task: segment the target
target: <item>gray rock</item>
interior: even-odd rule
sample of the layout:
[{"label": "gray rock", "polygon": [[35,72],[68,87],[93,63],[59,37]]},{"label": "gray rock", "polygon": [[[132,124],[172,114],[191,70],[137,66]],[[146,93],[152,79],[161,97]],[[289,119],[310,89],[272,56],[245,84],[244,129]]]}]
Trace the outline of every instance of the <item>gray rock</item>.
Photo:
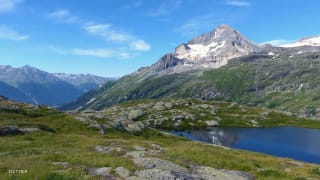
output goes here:
[{"label": "gray rock", "polygon": [[205,121],[206,125],[210,127],[217,126],[220,124],[218,122],[214,120],[209,120],[211,121]]},{"label": "gray rock", "polygon": [[93,117],[94,117],[98,119],[106,119],[106,115],[100,112],[98,112],[94,114]]},{"label": "gray rock", "polygon": [[124,125],[124,129],[129,132],[139,132],[145,127],[143,123],[139,121],[140,122],[135,122],[126,124]]},{"label": "gray rock", "polygon": [[153,109],[160,111],[167,109],[165,107],[165,103],[161,101],[159,102],[157,102],[153,107]]},{"label": "gray rock", "polygon": [[106,154],[112,151],[114,149],[111,147],[97,146],[96,145],[95,149],[97,152]]},{"label": "gray rock", "polygon": [[87,127],[89,130],[90,128],[100,130],[98,131],[102,134],[106,134],[105,127],[103,125],[96,123],[92,123],[94,124],[89,124]]},{"label": "gray rock", "polygon": [[40,131],[40,129],[38,128],[20,128],[18,129],[25,133],[30,133]]},{"label": "gray rock", "polygon": [[128,119],[131,120],[136,120],[143,116],[144,114],[145,116],[145,112],[143,110],[139,109],[137,110],[131,110],[128,115]]},{"label": "gray rock", "polygon": [[115,174],[116,174],[120,177],[125,179],[126,178],[130,176],[130,171],[127,169],[123,167],[118,167],[116,168],[115,169]]},{"label": "gray rock", "polygon": [[185,119],[185,115],[183,114],[179,114],[181,115],[177,115],[173,117],[173,121],[184,120]]},{"label": "gray rock", "polygon": [[67,162],[52,162],[53,165],[61,166],[65,169],[69,168],[70,166],[71,165]]},{"label": "gray rock", "polygon": [[200,106],[202,109],[206,109],[209,108],[209,105],[205,104],[201,104]]},{"label": "gray rock", "polygon": [[136,165],[145,167],[150,169],[153,168],[164,170],[177,171],[187,171],[187,169],[170,161],[165,160],[156,158],[135,158],[133,161]]},{"label": "gray rock", "polygon": [[214,109],[213,108],[210,112],[211,115],[216,115],[216,110]]},{"label": "gray rock", "polygon": [[151,144],[149,145],[153,148],[151,149],[159,152],[163,151],[163,148],[159,145],[155,144]]},{"label": "gray rock", "polygon": [[179,126],[183,123],[181,122],[183,121],[179,120],[174,123],[174,127],[176,128],[181,127]]},{"label": "gray rock", "polygon": [[219,170],[209,167],[196,166],[198,167],[192,167],[191,172],[193,173],[200,176],[202,179],[207,180],[246,180],[250,180],[255,178],[251,175],[250,174],[238,171]]},{"label": "gray rock", "polygon": [[250,120],[251,125],[254,126],[258,126],[258,122],[254,120]]},{"label": "gray rock", "polygon": [[136,172],[137,175],[139,179],[148,180],[176,180],[175,176],[172,174],[171,174],[169,170],[153,169],[148,169],[144,170]]},{"label": "gray rock", "polygon": [[130,152],[126,153],[127,154],[125,155],[133,158],[138,158],[136,159],[141,158],[145,157],[146,153],[145,151],[134,151]]},{"label": "gray rock", "polygon": [[25,133],[24,132],[17,128],[13,126],[3,126],[1,127],[0,128],[0,136],[16,135],[20,135]]},{"label": "gray rock", "polygon": [[146,148],[139,146],[134,146],[134,149],[138,151],[145,151],[146,149]]},{"label": "gray rock", "polygon": [[92,120],[85,116],[74,116],[75,118],[76,119],[86,124],[90,124],[92,121]]},{"label": "gray rock", "polygon": [[112,169],[111,167],[103,167],[101,168],[89,168],[87,169],[87,173],[90,175],[98,176],[109,177],[110,175],[110,173]]},{"label": "gray rock", "polygon": [[173,105],[171,102],[167,102],[166,104],[165,102],[165,107],[169,109],[170,109],[174,106]]},{"label": "gray rock", "polygon": [[208,115],[204,113],[200,113],[200,116],[203,117],[207,116]]},{"label": "gray rock", "polygon": [[86,110],[81,113],[83,114],[95,114],[97,111],[89,109],[90,110]]},{"label": "gray rock", "polygon": [[187,119],[189,119],[193,121],[197,119],[196,118],[193,114],[189,114],[184,117]]}]

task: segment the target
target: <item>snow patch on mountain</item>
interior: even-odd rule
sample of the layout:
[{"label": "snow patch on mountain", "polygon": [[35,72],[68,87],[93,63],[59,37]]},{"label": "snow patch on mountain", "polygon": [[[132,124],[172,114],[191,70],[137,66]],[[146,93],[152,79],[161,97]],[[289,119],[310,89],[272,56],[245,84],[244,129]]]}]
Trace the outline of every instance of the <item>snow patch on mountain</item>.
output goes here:
[{"label": "snow patch on mountain", "polygon": [[280,45],[279,47],[291,48],[293,47],[308,46],[320,46],[320,36],[313,36],[315,37],[304,38],[294,43],[290,44]]}]

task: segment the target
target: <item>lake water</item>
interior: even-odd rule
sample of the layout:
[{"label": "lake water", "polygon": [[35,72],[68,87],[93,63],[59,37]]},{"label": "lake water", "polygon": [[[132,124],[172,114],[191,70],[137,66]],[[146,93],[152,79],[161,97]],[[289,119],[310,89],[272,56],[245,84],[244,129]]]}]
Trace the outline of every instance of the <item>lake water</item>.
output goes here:
[{"label": "lake water", "polygon": [[233,148],[239,149],[259,152],[281,157],[286,157],[302,161],[320,164],[320,130],[303,128],[289,127],[279,127],[275,128],[213,128],[209,130],[205,130],[197,131],[199,130],[187,131],[172,131],[171,133],[177,135],[181,135],[189,139],[194,140],[226,146]]}]

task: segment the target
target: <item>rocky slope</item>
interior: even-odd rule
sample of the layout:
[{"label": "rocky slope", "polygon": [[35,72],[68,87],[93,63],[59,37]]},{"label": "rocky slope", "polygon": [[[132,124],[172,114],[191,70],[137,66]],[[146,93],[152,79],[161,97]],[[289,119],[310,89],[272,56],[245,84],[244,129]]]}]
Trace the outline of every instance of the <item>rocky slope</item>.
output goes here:
[{"label": "rocky slope", "polygon": [[138,133],[142,131],[146,128],[152,128],[166,130],[174,130],[203,129],[220,126],[247,127],[271,127],[284,125],[316,128],[320,128],[320,122],[306,119],[300,119],[292,115],[261,108],[251,108],[233,103],[220,102],[216,101],[205,101],[197,99],[159,99],[155,100],[144,100],[132,101],[120,104],[98,111],[88,110],[75,113],[76,118],[88,125],[88,127],[96,129],[105,134],[105,128],[112,128],[133,133]]},{"label": "rocky slope", "polygon": [[18,89],[7,84],[2,82],[0,82],[0,87],[1,95],[11,99],[14,99],[18,101],[23,102],[32,103],[32,100],[25,94]]},{"label": "rocky slope", "polygon": [[70,102],[89,90],[97,87],[107,79],[89,75],[64,75],[51,74],[40,70],[30,66],[26,66],[19,68],[14,68],[10,66],[5,66],[1,65],[0,68],[0,82],[9,86],[13,88],[9,89],[4,87],[0,88],[0,94],[19,101],[24,102],[38,104],[44,104],[53,106],[60,105],[65,103]]},{"label": "rocky slope", "polygon": [[[119,119],[123,113],[129,117],[131,122],[141,121],[145,124],[144,116],[137,116],[139,113],[130,112],[141,109],[147,113],[147,117],[152,114],[169,118],[178,113],[182,114],[185,109],[188,113],[191,109],[195,111],[195,116],[199,113],[211,114],[211,110],[215,109],[215,113],[224,120],[223,114],[244,116],[257,115],[263,112],[270,112],[260,109],[254,109],[226,103],[200,101],[196,100],[177,100],[143,101],[121,104],[101,112],[83,112],[79,114],[73,114],[77,119],[70,115],[62,113],[48,107],[16,103],[0,96],[0,178],[6,179],[18,178],[23,179],[126,179],[130,180],[135,179],[216,179],[220,180],[233,179],[319,179],[319,169],[317,165],[299,162],[289,159],[278,158],[250,152],[230,149],[213,145],[190,141],[180,137],[171,136],[165,133],[150,129],[146,127],[137,132],[131,133],[111,126],[105,127],[105,134],[100,134],[93,125],[79,117],[87,116],[91,123],[102,124]],[[165,113],[170,104],[175,112]],[[270,121],[268,113],[260,117],[267,117],[266,121]],[[177,118],[176,120],[184,121],[186,120]],[[230,113],[223,113],[224,109]],[[125,124],[128,120],[122,119]],[[296,121],[305,121],[300,119]]]}]

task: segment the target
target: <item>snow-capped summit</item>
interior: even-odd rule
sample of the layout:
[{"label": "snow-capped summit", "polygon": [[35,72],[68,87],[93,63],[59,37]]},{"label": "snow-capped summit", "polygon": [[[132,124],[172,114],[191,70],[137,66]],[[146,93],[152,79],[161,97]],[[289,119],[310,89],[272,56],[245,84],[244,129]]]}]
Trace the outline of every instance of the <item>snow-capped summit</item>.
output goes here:
[{"label": "snow-capped summit", "polygon": [[138,72],[146,72],[151,75],[156,74],[178,73],[192,70],[197,69],[218,68],[222,66],[227,64],[228,60],[257,52],[260,52],[262,48],[248,40],[237,31],[227,25],[220,25],[215,29],[210,32],[206,33],[194,38],[188,42],[182,44],[177,47],[173,53],[167,54],[162,57],[158,62],[149,67],[140,69]]},{"label": "snow-capped summit", "polygon": [[280,45],[280,47],[284,47],[289,48],[293,47],[308,46],[320,46],[320,36],[314,36],[312,37],[304,38],[294,43],[290,44]]},{"label": "snow-capped summit", "polygon": [[260,51],[260,47],[253,43],[248,40],[238,32],[232,28],[226,25],[221,25],[212,31],[206,34],[201,35],[193,39],[187,43],[178,46],[173,54],[177,58],[183,60],[189,61],[189,63],[196,63],[201,62],[201,66],[206,67],[218,68],[226,64],[228,60],[234,58]]}]

